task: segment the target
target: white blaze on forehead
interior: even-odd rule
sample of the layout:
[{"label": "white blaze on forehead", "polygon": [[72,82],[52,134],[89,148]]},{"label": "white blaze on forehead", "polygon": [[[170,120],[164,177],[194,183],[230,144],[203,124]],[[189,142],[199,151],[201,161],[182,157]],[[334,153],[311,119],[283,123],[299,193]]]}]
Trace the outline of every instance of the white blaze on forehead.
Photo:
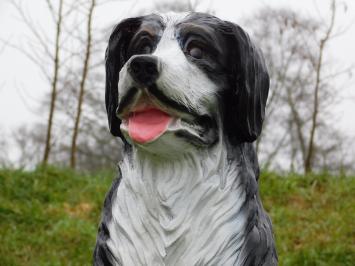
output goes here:
[{"label": "white blaze on forehead", "polygon": [[163,34],[153,54],[158,57],[161,63],[161,72],[157,82],[158,87],[162,90],[164,94],[176,101],[201,113],[209,113],[216,103],[216,93],[218,89],[217,85],[208,78],[206,74],[193,63],[188,60],[178,39],[176,29],[176,25],[186,18],[187,13],[179,14],[175,13],[171,13],[164,16],[163,19],[165,26]]}]

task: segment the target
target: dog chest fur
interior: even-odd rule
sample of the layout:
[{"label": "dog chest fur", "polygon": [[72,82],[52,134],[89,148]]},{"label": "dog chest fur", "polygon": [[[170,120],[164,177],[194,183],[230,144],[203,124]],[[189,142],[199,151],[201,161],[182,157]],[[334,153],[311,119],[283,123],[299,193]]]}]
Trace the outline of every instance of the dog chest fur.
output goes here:
[{"label": "dog chest fur", "polygon": [[210,151],[198,150],[193,153],[185,154],[177,159],[166,160],[141,151],[135,150],[121,162],[122,181],[116,192],[116,198],[112,207],[112,219],[107,227],[113,237],[108,242],[108,247],[115,252],[115,257],[118,264],[127,265],[232,265],[237,259],[245,236],[246,216],[243,211],[242,207],[245,201],[245,194],[243,185],[238,176],[238,164],[227,162],[227,154],[220,144]]}]

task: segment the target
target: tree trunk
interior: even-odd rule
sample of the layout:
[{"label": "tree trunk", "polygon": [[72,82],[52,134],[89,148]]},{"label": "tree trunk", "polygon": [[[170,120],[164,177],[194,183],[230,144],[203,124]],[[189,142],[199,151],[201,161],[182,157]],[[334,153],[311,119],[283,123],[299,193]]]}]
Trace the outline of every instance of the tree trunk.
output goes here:
[{"label": "tree trunk", "polygon": [[87,77],[89,66],[89,62],[91,53],[92,33],[91,34],[92,23],[93,11],[95,7],[95,0],[92,0],[89,11],[87,25],[87,35],[86,50],[83,67],[82,75],[80,83],[79,94],[78,98],[77,111],[75,119],[73,133],[72,138],[70,158],[70,167],[75,169],[76,165],[77,142],[77,140],[79,133],[79,127],[82,109],[83,99],[84,101],[85,84]]},{"label": "tree trunk", "polygon": [[314,99],[311,128],[310,131],[310,135],[307,152],[307,156],[305,162],[304,168],[306,173],[312,172],[313,166],[313,162],[315,146],[314,141],[315,134],[317,126],[317,121],[319,109],[319,93],[321,78],[321,72],[324,48],[329,39],[334,26],[336,8],[335,4],[335,0],[333,0],[331,6],[331,21],[324,38],[320,40],[319,50],[319,54],[316,66],[316,81],[314,89]]},{"label": "tree trunk", "polygon": [[51,137],[53,121],[56,100],[57,94],[57,88],[59,68],[59,60],[60,42],[61,28],[62,20],[63,0],[59,0],[58,18],[56,28],[55,50],[54,63],[54,74],[52,82],[52,90],[51,95],[49,115],[48,120],[46,137],[44,153],[43,160],[42,162],[45,166],[48,162],[48,161],[51,149]]}]

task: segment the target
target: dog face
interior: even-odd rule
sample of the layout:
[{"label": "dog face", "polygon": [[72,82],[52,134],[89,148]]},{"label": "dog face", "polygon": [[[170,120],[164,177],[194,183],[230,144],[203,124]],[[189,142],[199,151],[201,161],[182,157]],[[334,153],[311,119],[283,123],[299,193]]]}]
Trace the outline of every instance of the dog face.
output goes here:
[{"label": "dog face", "polygon": [[111,134],[122,137],[124,141],[135,144],[143,148],[157,152],[164,150],[183,150],[198,146],[212,146],[223,134],[230,143],[251,142],[257,138],[261,131],[269,85],[269,79],[262,55],[252,43],[247,34],[238,26],[203,13],[192,13],[188,14],[169,14],[164,16],[152,15],[127,19],[118,24],[111,35],[106,53],[106,106]]}]

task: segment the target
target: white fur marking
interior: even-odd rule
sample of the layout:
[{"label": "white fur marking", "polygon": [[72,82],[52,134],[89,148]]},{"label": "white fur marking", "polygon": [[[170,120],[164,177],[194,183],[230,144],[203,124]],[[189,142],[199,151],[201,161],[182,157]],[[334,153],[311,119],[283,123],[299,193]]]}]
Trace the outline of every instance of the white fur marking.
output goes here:
[{"label": "white fur marking", "polygon": [[[225,265],[229,261],[235,261],[244,238],[243,233],[247,222],[241,208],[245,200],[245,194],[243,186],[236,185],[238,175],[237,169],[227,162],[225,149],[220,143],[212,150],[197,150],[193,153],[183,154],[180,158],[172,159],[160,158],[142,150],[134,148],[133,158],[125,157],[120,166],[123,178],[117,192],[117,197],[113,205],[113,218],[109,226],[109,230],[112,237],[108,242],[110,249],[115,251],[123,265]],[[218,170],[224,168],[225,176],[221,176]],[[221,180],[225,180],[225,186],[221,190]],[[236,234],[232,232],[241,232]]]}]

